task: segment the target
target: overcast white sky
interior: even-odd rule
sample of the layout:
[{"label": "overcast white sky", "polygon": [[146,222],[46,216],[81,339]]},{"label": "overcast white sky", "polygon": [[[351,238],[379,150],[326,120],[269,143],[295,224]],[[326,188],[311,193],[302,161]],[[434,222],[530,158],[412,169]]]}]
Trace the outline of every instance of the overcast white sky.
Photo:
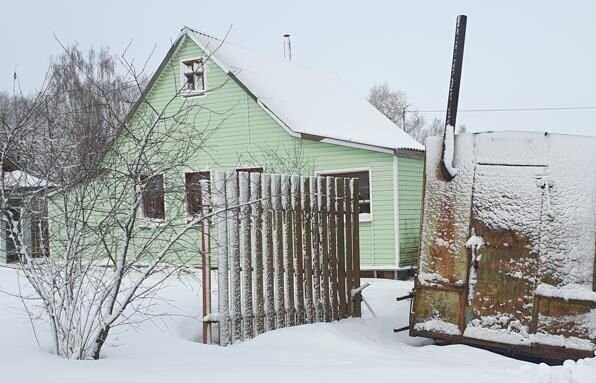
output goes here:
[{"label": "overcast white sky", "polygon": [[[559,107],[596,106],[596,1],[388,1],[256,1],[149,1],[29,1],[2,1],[0,31],[0,89],[10,91],[15,67],[23,90],[31,91],[40,85],[50,56],[62,51],[51,33],[55,34],[65,43],[79,42],[82,48],[107,46],[119,54],[133,40],[129,56],[144,61],[155,45],[157,50],[151,62],[151,69],[156,67],[182,26],[186,25],[217,35],[223,35],[229,26],[234,25],[228,40],[270,55],[282,55],[281,34],[292,33],[294,61],[338,73],[352,83],[357,92],[365,97],[371,85],[387,81],[391,87],[405,90],[413,107],[422,110],[445,110],[449,80],[455,21],[457,14],[468,14],[468,25],[459,109]],[[458,113],[458,124],[465,123],[470,130],[531,130],[596,135],[596,109],[565,111],[503,112]],[[424,113],[429,121],[435,116],[445,118],[442,113]]]}]

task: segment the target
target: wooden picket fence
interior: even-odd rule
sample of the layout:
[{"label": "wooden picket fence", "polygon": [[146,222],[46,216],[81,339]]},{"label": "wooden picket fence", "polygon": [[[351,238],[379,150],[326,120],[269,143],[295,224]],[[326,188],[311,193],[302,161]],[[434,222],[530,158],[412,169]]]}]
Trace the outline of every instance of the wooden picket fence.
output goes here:
[{"label": "wooden picket fence", "polygon": [[[251,338],[266,331],[308,323],[337,320],[361,315],[359,243],[359,229],[358,180],[332,177],[312,177],[217,171],[211,189],[212,207],[215,213],[212,223],[217,272],[217,308],[213,310],[210,303],[204,306],[204,339],[208,338],[215,324],[219,331],[218,341],[221,346]],[[209,282],[205,280],[203,296],[212,290]]]}]

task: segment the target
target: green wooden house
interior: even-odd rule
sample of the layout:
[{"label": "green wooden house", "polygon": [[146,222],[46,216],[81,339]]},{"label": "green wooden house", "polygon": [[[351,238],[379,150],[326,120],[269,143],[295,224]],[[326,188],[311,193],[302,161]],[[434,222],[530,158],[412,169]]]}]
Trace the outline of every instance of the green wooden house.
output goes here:
[{"label": "green wooden house", "polygon": [[[188,185],[209,175],[212,170],[233,168],[272,173],[299,173],[303,175],[331,175],[356,177],[360,178],[361,242],[361,269],[396,275],[398,269],[414,265],[418,250],[423,170],[423,147],[374,108],[363,98],[354,95],[335,75],[300,66],[283,58],[269,58],[247,49],[188,28],[184,28],[149,82],[142,97],[156,109],[178,108],[182,105],[201,105],[199,109],[190,109],[194,115],[184,117],[194,125],[216,127],[209,134],[201,153],[188,160],[180,174],[165,174],[157,183]],[[152,219],[168,219],[170,202],[158,193],[155,200],[143,205],[143,214]],[[140,102],[129,115],[129,124],[134,130],[134,120],[145,110]],[[182,192],[176,198],[193,210],[192,200]]]}]

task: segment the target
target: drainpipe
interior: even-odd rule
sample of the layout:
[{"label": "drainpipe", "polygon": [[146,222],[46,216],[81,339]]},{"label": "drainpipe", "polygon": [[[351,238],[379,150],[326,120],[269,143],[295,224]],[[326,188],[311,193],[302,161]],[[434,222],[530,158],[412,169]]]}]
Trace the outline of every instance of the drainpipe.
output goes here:
[{"label": "drainpipe", "polygon": [[457,16],[454,45],[450,83],[443,142],[441,168],[446,180],[449,181],[456,176],[457,170],[454,166],[453,162],[454,158],[454,152],[455,128],[460,86],[461,75],[462,71],[465,37],[467,18],[466,14]]}]

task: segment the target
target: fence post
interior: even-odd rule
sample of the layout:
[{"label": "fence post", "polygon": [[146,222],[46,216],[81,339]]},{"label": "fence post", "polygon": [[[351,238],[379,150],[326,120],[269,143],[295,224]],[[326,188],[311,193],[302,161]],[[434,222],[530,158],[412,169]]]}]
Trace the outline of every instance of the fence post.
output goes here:
[{"label": "fence post", "polygon": [[294,201],[295,231],[295,259],[296,273],[295,277],[296,281],[296,285],[295,289],[296,293],[296,320],[297,324],[304,324],[304,297],[303,274],[303,259],[302,244],[303,236],[302,225],[303,219],[302,215],[300,177],[298,176],[292,176],[292,189],[294,193],[293,197]]},{"label": "fence post", "polygon": [[325,321],[330,321],[331,319],[330,294],[329,261],[328,225],[327,198],[328,194],[326,178],[324,177],[319,177],[318,181],[319,197],[318,205],[321,212],[320,217],[321,234],[320,239],[320,244],[322,255],[322,302]]},{"label": "fence post", "polygon": [[[205,218],[209,213],[211,203],[209,195],[209,182],[204,180],[200,180],[201,200],[201,252],[202,274],[202,303],[203,317],[211,313],[211,265],[210,252],[211,252],[209,239],[210,235],[210,218]],[[211,323],[203,320],[203,343],[208,345],[211,341]]]},{"label": "fence post", "polygon": [[353,311],[351,292],[353,288],[353,256],[352,249],[353,245],[352,218],[353,220],[352,211],[353,207],[352,204],[351,179],[345,181],[344,184],[345,212],[345,244],[346,276],[346,293],[347,303],[346,308],[347,312],[347,316],[351,316]]},{"label": "fence post", "polygon": [[337,204],[336,202],[337,209],[336,213],[337,217],[337,271],[338,285],[339,307],[339,319],[347,317],[346,300],[346,285],[345,254],[344,215],[344,211],[345,201],[344,196],[345,182],[345,178],[336,178],[336,188]]},{"label": "fence post", "polygon": [[243,295],[244,329],[244,339],[249,339],[254,337],[253,313],[252,276],[250,220],[251,222],[250,212],[251,208],[249,204],[250,186],[249,173],[242,172],[238,174],[239,180],[239,202],[241,215],[240,216],[240,255],[242,258]]},{"label": "fence post", "polygon": [[336,204],[335,181],[335,177],[327,177],[327,201],[329,224],[329,270],[331,290],[331,316],[332,320],[339,320],[338,288],[337,267],[337,236],[336,213]]},{"label": "fence post", "polygon": [[314,323],[315,319],[314,312],[312,276],[313,272],[312,263],[312,224],[310,191],[310,178],[303,176],[301,179],[301,187],[303,218],[303,250],[304,272],[305,315],[306,323]]},{"label": "fence post", "polygon": [[215,174],[215,203],[217,223],[218,271],[218,301],[219,323],[219,341],[220,345],[225,346],[229,344],[230,329],[229,326],[229,310],[228,257],[227,239],[226,194],[226,177],[224,171],[217,171]]},{"label": "fence post", "polygon": [[310,177],[310,192],[312,223],[312,244],[311,244],[313,256],[313,272],[314,298],[315,320],[316,322],[320,322],[324,320],[323,309],[321,301],[321,269],[320,246],[320,228],[319,224],[320,220],[320,207],[319,203],[320,197],[318,191],[318,186],[319,182],[317,177]]},{"label": "fence post", "polygon": [[296,315],[294,303],[294,277],[293,254],[293,245],[292,204],[292,196],[291,181],[289,176],[285,175],[282,178],[282,203],[284,224],[283,225],[284,245],[285,271],[285,296],[287,316],[287,325],[291,326],[295,325],[295,317]]},{"label": "fence post", "polygon": [[285,327],[285,313],[284,276],[283,241],[283,216],[282,207],[281,184],[281,175],[271,175],[272,189],[273,222],[275,229],[273,232],[273,251],[275,271],[275,302],[276,310],[277,328]]},{"label": "fence post", "polygon": [[226,191],[226,195],[228,211],[227,213],[228,231],[229,250],[230,258],[230,276],[231,310],[230,310],[232,322],[232,342],[238,342],[242,340],[242,318],[241,295],[241,285],[240,262],[239,241],[238,186],[238,175],[236,171],[230,171],[227,176]]},{"label": "fence post", "polygon": [[[351,180],[352,205],[353,227],[352,255],[353,263],[353,289],[360,287],[360,263],[359,232],[359,180],[355,178]],[[358,293],[353,299],[354,308],[353,309],[353,317],[361,317],[361,297]]]},{"label": "fence post", "polygon": [[250,173],[250,200],[253,201],[251,205],[252,224],[251,229],[251,243],[252,247],[251,251],[253,258],[254,272],[253,285],[255,300],[255,326],[256,334],[260,334],[265,331],[264,322],[265,312],[263,290],[263,268],[262,245],[261,231],[262,221],[262,204],[260,200],[261,196],[261,174],[257,173]]},{"label": "fence post", "polygon": [[273,264],[272,220],[271,197],[271,176],[265,173],[262,177],[263,222],[262,228],[263,244],[264,277],[265,291],[265,303],[266,325],[266,330],[269,331],[275,329],[275,314],[274,291],[274,271]]}]

